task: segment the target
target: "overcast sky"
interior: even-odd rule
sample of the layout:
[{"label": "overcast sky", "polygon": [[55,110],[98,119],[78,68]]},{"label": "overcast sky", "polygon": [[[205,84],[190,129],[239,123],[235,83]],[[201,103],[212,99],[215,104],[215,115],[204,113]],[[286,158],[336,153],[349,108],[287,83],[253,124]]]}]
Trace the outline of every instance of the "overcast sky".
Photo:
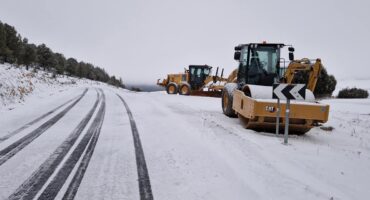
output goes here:
[{"label": "overcast sky", "polygon": [[125,83],[155,83],[157,78],[163,78],[168,73],[182,72],[189,64],[207,64],[215,67],[219,66],[225,69],[226,74],[232,71],[238,65],[233,59],[233,49],[237,44],[264,41],[291,44],[296,48],[296,57],[321,58],[325,67],[339,79],[352,78],[370,78],[370,11],[370,0],[306,0],[302,1],[284,0],[186,0],[182,1],[168,0],[61,0],[2,0],[0,7],[0,20],[14,26],[23,37],[27,37],[30,42],[38,44],[45,43],[54,51],[63,53],[67,57],[73,57],[105,68],[109,73],[122,77]]}]

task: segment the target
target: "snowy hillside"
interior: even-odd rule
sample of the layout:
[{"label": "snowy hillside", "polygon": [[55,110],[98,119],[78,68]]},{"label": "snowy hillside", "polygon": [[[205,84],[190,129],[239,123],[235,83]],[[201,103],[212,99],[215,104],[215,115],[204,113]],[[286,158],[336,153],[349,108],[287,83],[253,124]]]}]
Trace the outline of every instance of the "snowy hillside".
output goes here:
[{"label": "snowy hillside", "polygon": [[57,75],[54,79],[52,73],[47,73],[41,70],[36,72],[31,68],[30,70],[26,70],[25,67],[15,67],[8,64],[0,64],[0,110],[5,108],[11,109],[14,105],[23,103],[31,96],[36,96],[40,98],[45,98],[49,96],[57,94],[62,91],[75,87],[78,85],[95,85],[100,83],[95,82],[85,79],[81,79],[64,76]]}]

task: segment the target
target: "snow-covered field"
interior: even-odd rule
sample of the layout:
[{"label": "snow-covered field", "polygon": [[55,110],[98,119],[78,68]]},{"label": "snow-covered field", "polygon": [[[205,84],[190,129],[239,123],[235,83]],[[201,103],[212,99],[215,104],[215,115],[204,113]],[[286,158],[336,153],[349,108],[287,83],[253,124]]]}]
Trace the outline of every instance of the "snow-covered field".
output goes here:
[{"label": "snow-covered field", "polygon": [[[209,199],[295,199],[369,199],[370,193],[370,99],[357,99],[347,100],[331,99],[322,101],[331,105],[330,119],[327,125],[335,128],[329,132],[316,128],[303,136],[290,136],[288,145],[282,145],[283,139],[272,134],[256,132],[242,128],[238,119],[225,117],[221,111],[220,99],[207,97],[173,96],[160,92],[137,93],[111,87],[104,84],[92,84],[77,80],[75,84],[54,84],[40,83],[23,101],[7,103],[6,109],[0,109],[0,199],[27,199],[38,198],[42,199],[63,198],[64,194],[74,195],[75,199],[147,199],[139,191],[151,189],[154,199],[182,200]],[[149,180],[143,179],[139,174],[147,172],[138,166],[144,164],[137,161],[138,152],[137,141],[133,136],[133,125],[123,103],[117,94],[121,96],[130,108],[140,138]],[[78,147],[91,132],[92,136],[83,151]],[[42,133],[31,140],[27,135]],[[72,135],[78,135],[74,143]],[[81,177],[81,169],[86,169]],[[150,186],[140,184],[150,182]],[[358,82],[357,87],[365,86]]]}]

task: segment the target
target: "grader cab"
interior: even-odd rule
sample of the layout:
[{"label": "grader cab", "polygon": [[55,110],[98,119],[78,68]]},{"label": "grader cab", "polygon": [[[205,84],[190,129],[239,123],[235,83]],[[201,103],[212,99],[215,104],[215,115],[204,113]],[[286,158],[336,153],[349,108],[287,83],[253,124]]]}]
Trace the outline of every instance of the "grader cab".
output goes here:
[{"label": "grader cab", "polygon": [[224,85],[227,81],[227,79],[223,78],[223,68],[220,77],[218,74],[219,68],[216,69],[215,75],[212,75],[212,67],[208,65],[189,65],[188,69],[185,69],[185,73],[172,74],[168,74],[166,79],[162,80],[158,79],[156,84],[166,88],[166,93],[171,94],[190,95],[205,96],[220,97]]}]

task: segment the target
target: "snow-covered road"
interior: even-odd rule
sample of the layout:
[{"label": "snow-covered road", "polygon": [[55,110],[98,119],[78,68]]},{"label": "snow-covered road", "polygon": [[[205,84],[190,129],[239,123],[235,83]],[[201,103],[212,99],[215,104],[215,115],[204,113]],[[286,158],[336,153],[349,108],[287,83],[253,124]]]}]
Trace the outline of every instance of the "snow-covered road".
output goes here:
[{"label": "snow-covered road", "polygon": [[370,99],[358,100],[325,100],[331,107],[329,125],[334,127],[334,131],[326,132],[316,127],[304,136],[290,136],[288,145],[282,145],[282,138],[266,133],[260,133],[242,128],[237,119],[227,118],[222,114],[218,98],[167,95],[161,92],[137,93],[105,86],[89,87],[85,94],[85,87],[76,87],[38,101],[30,99],[33,103],[2,111],[0,118],[0,199],[144,199],[210,199],[362,199],[369,199],[370,189]]}]

